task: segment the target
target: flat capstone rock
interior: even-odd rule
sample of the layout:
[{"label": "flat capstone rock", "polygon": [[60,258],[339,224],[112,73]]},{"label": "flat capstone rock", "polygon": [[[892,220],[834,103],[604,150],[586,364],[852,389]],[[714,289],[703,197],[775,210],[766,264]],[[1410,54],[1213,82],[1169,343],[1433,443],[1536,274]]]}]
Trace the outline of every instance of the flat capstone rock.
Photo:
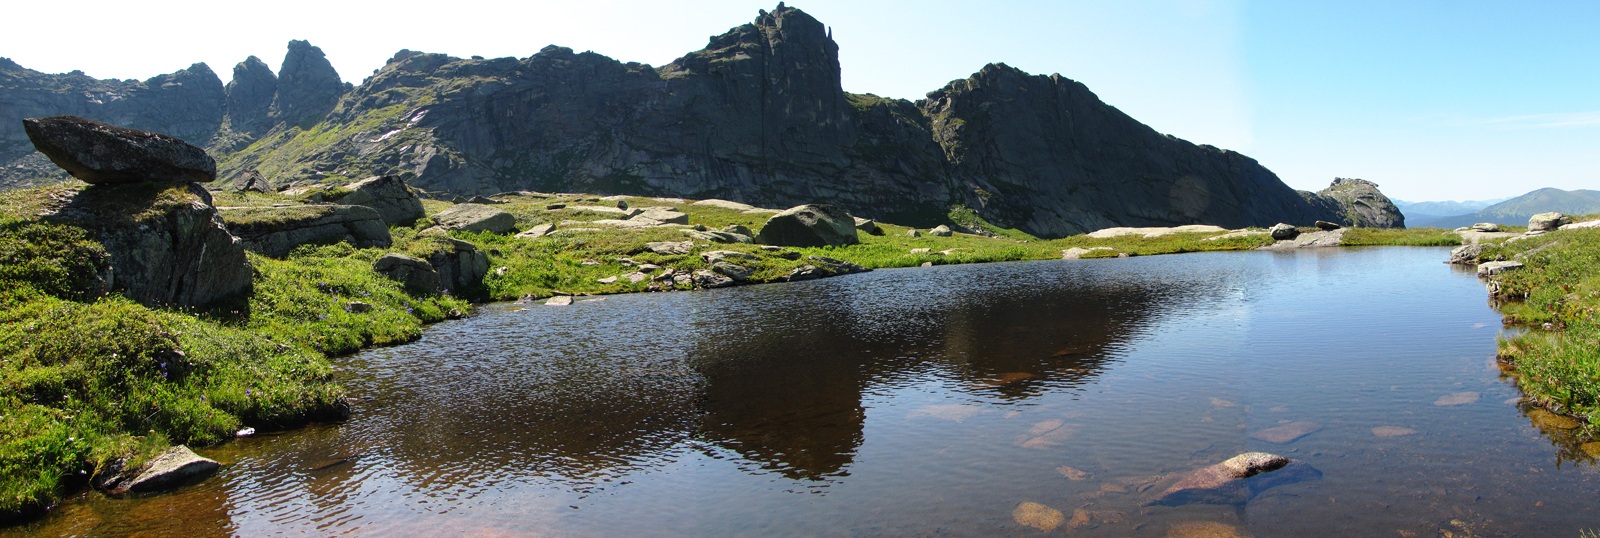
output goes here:
[{"label": "flat capstone rock", "polygon": [[53,162],[77,178],[91,184],[115,184],[154,181],[182,183],[215,181],[216,175],[216,161],[201,148],[169,135],[114,126],[73,116],[55,116],[23,120],[24,129],[35,147]]}]

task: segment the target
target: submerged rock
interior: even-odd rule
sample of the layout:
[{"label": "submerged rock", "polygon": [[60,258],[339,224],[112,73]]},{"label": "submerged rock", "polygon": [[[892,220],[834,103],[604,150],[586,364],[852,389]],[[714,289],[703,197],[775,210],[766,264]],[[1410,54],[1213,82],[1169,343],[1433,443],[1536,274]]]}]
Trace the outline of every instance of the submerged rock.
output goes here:
[{"label": "submerged rock", "polygon": [[1379,426],[1371,429],[1373,435],[1382,438],[1405,436],[1416,433],[1414,429],[1400,426]]},{"label": "submerged rock", "polygon": [[1316,423],[1308,421],[1294,421],[1252,433],[1250,437],[1263,441],[1279,444],[1287,444],[1307,435],[1321,430],[1322,426]]},{"label": "submerged rock", "polygon": [[24,128],[33,145],[53,162],[79,179],[92,184],[113,184],[149,181],[185,183],[213,181],[216,177],[216,162],[205,150],[172,136],[109,125],[73,116],[56,116],[23,120]]},{"label": "submerged rock", "polygon": [[1017,505],[1012,514],[1014,521],[1021,525],[1034,528],[1046,532],[1053,531],[1067,521],[1063,512],[1035,502],[1022,502]]},{"label": "submerged rock", "polygon": [[1435,401],[1432,405],[1443,407],[1449,407],[1467,405],[1475,403],[1480,400],[1480,393],[1476,392],[1458,392],[1442,396]]},{"label": "submerged rock", "polygon": [[1161,492],[1150,504],[1167,505],[1171,506],[1194,503],[1223,504],[1241,504],[1260,491],[1276,486],[1320,477],[1321,473],[1303,463],[1296,463],[1285,457],[1263,452],[1248,452],[1212,465],[1189,472]]}]

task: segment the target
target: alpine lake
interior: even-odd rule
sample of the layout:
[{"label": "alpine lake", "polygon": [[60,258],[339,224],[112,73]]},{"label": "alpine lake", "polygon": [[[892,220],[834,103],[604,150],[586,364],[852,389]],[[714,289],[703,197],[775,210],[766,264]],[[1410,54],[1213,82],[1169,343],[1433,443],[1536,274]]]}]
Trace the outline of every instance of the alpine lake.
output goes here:
[{"label": "alpine lake", "polygon": [[[355,407],[348,421],[261,434],[197,452],[225,463],[219,475],[169,494],[122,500],[84,492],[41,520],[0,535],[829,536],[1513,536],[1571,536],[1600,528],[1600,469],[1560,418],[1527,406],[1493,358],[1502,325],[1474,273],[1443,264],[1447,249],[1386,247],[1194,254],[1113,259],[958,265],[879,271],[824,280],[701,291],[582,298],[573,305],[485,304],[474,316],[431,326],[420,341],[335,359]],[[1291,458],[1295,467],[1251,477],[1222,500],[1160,503],[1164,490],[1188,472],[1255,450]]]}]

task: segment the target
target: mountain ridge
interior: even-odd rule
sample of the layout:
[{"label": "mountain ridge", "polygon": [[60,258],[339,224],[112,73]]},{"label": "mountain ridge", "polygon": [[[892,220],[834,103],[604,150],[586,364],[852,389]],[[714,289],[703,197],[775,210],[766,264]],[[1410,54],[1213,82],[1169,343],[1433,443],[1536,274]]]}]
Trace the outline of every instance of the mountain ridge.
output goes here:
[{"label": "mountain ridge", "polygon": [[1580,189],[1570,191],[1548,187],[1534,190],[1519,196],[1491,205],[1473,213],[1439,218],[1428,222],[1429,226],[1452,228],[1483,222],[1492,222],[1504,225],[1526,225],[1533,215],[1546,212],[1559,212],[1571,215],[1582,215],[1600,213],[1600,191]]},{"label": "mountain ridge", "polygon": [[[1403,219],[1345,210],[1348,202],[1288,188],[1275,174],[1247,156],[1159,133],[1104,102],[1082,84],[1058,75],[1032,75],[996,62],[913,101],[844,92],[839,83],[838,47],[823,24],[798,9],[778,5],[661,68],[550,46],[527,58],[468,59],[403,50],[359,86],[341,83],[317,48],[296,40],[275,82],[260,60],[241,62],[226,90],[213,72],[203,85],[216,102],[214,109],[190,114],[215,123],[204,144],[218,155],[224,184],[253,172],[274,185],[343,181],[368,175],[395,174],[424,189],[471,195],[524,189],[733,199],[770,207],[829,201],[865,216],[920,226],[943,221],[952,208],[967,207],[992,223],[1042,236],[1058,236],[1115,226],[1159,226],[1202,223],[1234,227],[1320,220],[1370,226],[1403,225]],[[0,163],[27,160],[10,148],[0,145]],[[1368,184],[1377,207],[1389,204],[1374,185]],[[17,169],[0,170],[0,185]],[[152,120],[136,127],[162,131]],[[94,119],[98,110],[74,110]]]}]

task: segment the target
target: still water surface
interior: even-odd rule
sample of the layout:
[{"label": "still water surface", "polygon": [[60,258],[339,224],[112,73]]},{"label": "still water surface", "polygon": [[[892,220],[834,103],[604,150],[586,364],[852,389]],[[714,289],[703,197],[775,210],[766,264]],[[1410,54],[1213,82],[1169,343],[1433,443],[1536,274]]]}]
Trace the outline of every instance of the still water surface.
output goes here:
[{"label": "still water surface", "polygon": [[[174,495],[115,501],[91,492],[21,532],[33,534],[327,535],[614,536],[751,535],[1038,535],[1012,514],[1026,501],[1063,512],[1055,532],[1101,536],[1177,536],[1212,530],[1263,536],[1435,536],[1443,531],[1490,536],[1576,536],[1582,528],[1600,528],[1600,471],[1561,431],[1541,431],[1513,401],[1519,393],[1492,365],[1499,323],[1474,275],[1444,266],[1442,249],[1383,248],[1195,254],[1114,260],[1055,261],[888,270],[812,282],[679,293],[616,296],[566,307],[494,304],[468,319],[438,324],[419,342],[338,359],[343,381],[359,400],[346,423],[266,435],[199,452],[228,464],[219,476]],[[1145,505],[1178,474],[1256,449],[1306,462],[1322,476],[1266,489],[1240,504]],[[1309,423],[1310,434],[1280,445],[1251,435],[1286,423]]]}]

